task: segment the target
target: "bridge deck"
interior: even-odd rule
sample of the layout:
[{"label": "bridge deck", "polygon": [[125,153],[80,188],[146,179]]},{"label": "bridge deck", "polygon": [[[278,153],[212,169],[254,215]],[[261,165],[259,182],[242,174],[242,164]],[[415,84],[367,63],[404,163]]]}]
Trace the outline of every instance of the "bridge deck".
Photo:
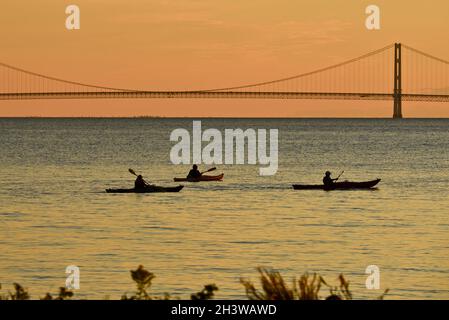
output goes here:
[{"label": "bridge deck", "polygon": [[[104,99],[118,98],[127,99],[141,98],[154,99],[199,99],[203,98],[210,99],[218,98],[241,99],[315,99],[342,100],[394,100],[393,94],[383,93],[334,93],[298,92],[257,92],[219,91],[105,91],[101,92],[45,92],[41,93],[37,92],[21,93],[0,93],[0,100],[17,100],[40,99],[93,99],[91,98]],[[449,102],[449,95],[404,94],[402,94],[402,100],[407,101]]]}]

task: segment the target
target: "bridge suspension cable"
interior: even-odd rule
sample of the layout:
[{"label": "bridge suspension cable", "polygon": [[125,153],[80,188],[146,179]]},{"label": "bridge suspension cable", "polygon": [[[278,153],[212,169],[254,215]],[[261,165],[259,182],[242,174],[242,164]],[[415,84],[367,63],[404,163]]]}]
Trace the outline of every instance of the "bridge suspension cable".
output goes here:
[{"label": "bridge suspension cable", "polygon": [[403,61],[402,94],[422,95],[441,95],[439,96],[449,95],[449,61],[437,57],[403,44]]},{"label": "bridge suspension cable", "polygon": [[19,73],[23,73],[23,74],[36,77],[47,80],[54,81],[70,85],[73,85],[88,88],[107,90],[118,91],[134,91],[136,90],[123,89],[96,85],[86,84],[84,83],[67,80],[46,75],[34,72],[20,68],[4,63],[0,62],[0,67],[1,67],[15,71]]},{"label": "bridge suspension cable", "polygon": [[310,76],[341,67],[361,60],[378,54],[390,49],[395,45],[390,43],[390,45],[355,58],[336,64],[316,70],[296,75],[274,80],[270,81],[256,83],[238,86],[221,88],[202,90],[200,91],[224,91],[235,90],[266,85],[273,84],[305,77]]}]

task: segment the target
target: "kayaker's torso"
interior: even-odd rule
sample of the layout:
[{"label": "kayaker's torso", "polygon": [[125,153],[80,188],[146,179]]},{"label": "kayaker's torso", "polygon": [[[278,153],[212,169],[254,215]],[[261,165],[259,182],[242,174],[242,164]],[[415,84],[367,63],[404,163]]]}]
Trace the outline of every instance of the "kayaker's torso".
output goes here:
[{"label": "kayaker's torso", "polygon": [[326,186],[332,185],[333,183],[333,179],[329,176],[325,176],[323,179],[323,184]]},{"label": "kayaker's torso", "polygon": [[135,189],[140,189],[138,190],[145,189],[146,185],[143,179],[138,177],[135,181]]},{"label": "kayaker's torso", "polygon": [[200,178],[201,176],[201,174],[199,170],[191,169],[189,172],[188,176],[186,177],[189,178]]}]

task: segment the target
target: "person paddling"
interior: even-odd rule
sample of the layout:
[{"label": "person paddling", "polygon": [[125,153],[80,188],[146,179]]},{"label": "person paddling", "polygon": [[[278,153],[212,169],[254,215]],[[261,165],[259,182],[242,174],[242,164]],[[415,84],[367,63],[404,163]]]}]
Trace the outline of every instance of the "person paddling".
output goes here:
[{"label": "person paddling", "polygon": [[326,170],[325,175],[323,178],[323,184],[326,186],[332,186],[333,183],[339,179],[339,177],[334,179],[335,178],[331,178],[331,172]]},{"label": "person paddling", "polygon": [[192,168],[189,172],[187,176],[187,178],[192,178],[197,179],[201,177],[202,175],[202,174],[198,169],[198,167],[195,163]]},{"label": "person paddling", "polygon": [[146,181],[143,179],[142,175],[138,175],[135,181],[135,183],[134,185],[136,190],[141,190],[145,189],[148,185]]}]

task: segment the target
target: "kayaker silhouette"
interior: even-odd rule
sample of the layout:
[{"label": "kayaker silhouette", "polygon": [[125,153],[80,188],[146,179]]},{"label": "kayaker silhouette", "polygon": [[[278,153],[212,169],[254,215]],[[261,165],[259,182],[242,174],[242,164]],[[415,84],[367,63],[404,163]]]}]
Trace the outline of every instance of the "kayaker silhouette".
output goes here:
[{"label": "kayaker silhouette", "polygon": [[336,179],[331,178],[331,172],[326,170],[325,175],[323,178],[323,184],[326,186],[332,186],[333,183],[338,180],[338,178],[334,178]]},{"label": "kayaker silhouette", "polygon": [[202,174],[198,169],[198,167],[195,163],[192,168],[189,172],[187,176],[187,178],[199,178],[203,175]]},{"label": "kayaker silhouette", "polygon": [[135,189],[138,190],[142,190],[146,188],[147,186],[147,184],[143,178],[142,175],[138,175],[135,181]]}]

